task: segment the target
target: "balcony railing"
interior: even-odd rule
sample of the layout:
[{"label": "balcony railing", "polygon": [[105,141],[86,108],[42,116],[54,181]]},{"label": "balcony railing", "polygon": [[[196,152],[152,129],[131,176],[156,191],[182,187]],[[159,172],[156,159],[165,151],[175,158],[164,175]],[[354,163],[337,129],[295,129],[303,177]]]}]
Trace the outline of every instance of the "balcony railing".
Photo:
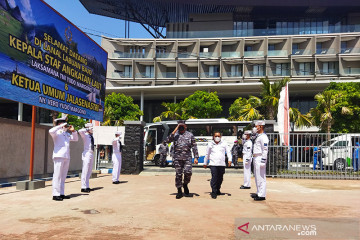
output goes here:
[{"label": "balcony railing", "polygon": [[265,73],[261,71],[247,71],[249,72],[245,72],[245,77],[264,77],[265,75]]},{"label": "balcony railing", "polygon": [[159,72],[158,74],[158,78],[176,78],[176,72]]},{"label": "balcony railing", "polygon": [[112,75],[113,78],[132,78],[132,73],[117,72],[113,72]]},{"label": "balcony railing", "polygon": [[197,58],[197,54],[196,53],[188,52],[181,52],[179,53],[178,54],[178,58]]},{"label": "balcony railing", "polygon": [[202,58],[214,58],[218,57],[218,54],[215,52],[200,52],[199,56]]},{"label": "balcony railing", "polygon": [[343,72],[344,72],[345,75],[356,75],[360,74],[360,68],[350,67],[352,68],[344,68]]},{"label": "balcony railing", "polygon": [[221,55],[222,58],[237,58],[241,57],[241,56],[240,52],[235,51],[233,52],[222,52]]},{"label": "balcony railing", "polygon": [[285,57],[288,56],[288,51],[286,50],[268,50],[268,56],[281,56]]},{"label": "balcony railing", "polygon": [[290,70],[281,70],[280,72],[276,72],[274,69],[274,71],[270,71],[269,75],[272,76],[290,76]]},{"label": "balcony railing", "polygon": [[295,76],[309,76],[314,75],[314,71],[299,70],[295,71],[294,70]]},{"label": "balcony railing", "polygon": [[323,48],[319,49],[316,49],[316,54],[335,54],[336,52],[334,48]]},{"label": "balcony railing", "polygon": [[308,49],[293,49],[292,51],[292,55],[312,55],[312,51]]},{"label": "balcony railing", "polygon": [[242,77],[242,72],[222,72],[222,77],[226,77],[224,78],[229,77]]},{"label": "balcony railing", "polygon": [[175,53],[166,53],[168,52],[163,53],[157,52],[156,54],[156,58],[175,58]]},{"label": "balcony railing", "polygon": [[198,78],[198,72],[183,72],[179,74],[179,77],[182,78]]},{"label": "balcony railing", "polygon": [[113,58],[151,58],[150,54],[148,53],[134,53],[118,52],[114,52],[112,55]]},{"label": "balcony railing", "polygon": [[244,53],[244,57],[264,57],[264,51],[245,51]]},{"label": "balcony railing", "polygon": [[338,75],[339,73],[338,69],[329,69],[323,70],[325,69],[320,69],[319,72],[320,75]]},{"label": "balcony railing", "polygon": [[154,73],[138,72],[140,73],[135,74],[135,78],[154,78]]},{"label": "balcony railing", "polygon": [[341,50],[341,54],[355,54],[360,53],[360,48],[342,48]]},{"label": "balcony railing", "polygon": [[219,72],[204,72],[200,74],[201,78],[219,78],[220,76]]}]

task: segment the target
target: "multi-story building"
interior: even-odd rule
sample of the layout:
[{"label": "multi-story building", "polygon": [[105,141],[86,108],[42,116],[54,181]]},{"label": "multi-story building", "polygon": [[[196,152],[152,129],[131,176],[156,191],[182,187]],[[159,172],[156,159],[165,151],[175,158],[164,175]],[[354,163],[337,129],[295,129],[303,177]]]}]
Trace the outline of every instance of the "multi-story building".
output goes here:
[{"label": "multi-story building", "polygon": [[139,102],[145,114],[144,120],[149,122],[161,112],[161,101],[179,101],[197,90],[216,91],[220,97],[225,109],[223,116],[227,115],[226,109],[238,96],[259,95],[260,91],[259,78],[268,77],[272,82],[287,76],[291,79],[290,88],[290,104],[305,112],[316,105],[313,96],[327,87],[330,82],[359,81],[360,77],[360,2],[351,0],[336,1],[332,0],[325,1],[315,0],[303,1],[289,0],[247,1],[239,0],[205,1],[195,0],[191,1],[161,0],[156,1],[134,0],[136,1],[114,0],[105,1],[94,0],[81,2],[90,12],[146,24],[153,30],[155,36],[162,36],[161,27],[166,27],[166,39],[125,39],[102,37],[102,47],[108,51],[107,93],[120,92],[133,97]]}]

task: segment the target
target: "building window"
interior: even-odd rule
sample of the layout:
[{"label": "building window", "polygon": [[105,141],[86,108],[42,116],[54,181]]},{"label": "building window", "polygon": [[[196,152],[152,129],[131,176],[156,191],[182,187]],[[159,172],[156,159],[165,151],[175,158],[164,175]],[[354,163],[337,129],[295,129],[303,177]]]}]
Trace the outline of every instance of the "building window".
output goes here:
[{"label": "building window", "polygon": [[299,63],[299,70],[297,75],[303,76],[306,75],[313,75],[314,73],[314,63],[312,62],[308,62],[304,63]]}]

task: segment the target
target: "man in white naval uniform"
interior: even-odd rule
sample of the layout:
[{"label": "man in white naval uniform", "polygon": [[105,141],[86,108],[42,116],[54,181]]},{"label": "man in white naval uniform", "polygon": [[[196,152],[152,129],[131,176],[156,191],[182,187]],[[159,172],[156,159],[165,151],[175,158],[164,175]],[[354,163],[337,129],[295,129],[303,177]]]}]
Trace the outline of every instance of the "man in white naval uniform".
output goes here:
[{"label": "man in white naval uniform", "polygon": [[93,156],[94,148],[93,127],[92,123],[86,123],[84,128],[80,129],[78,132],[82,138],[84,145],[84,150],[82,154],[82,158],[83,164],[82,164],[81,185],[81,192],[85,192],[89,193],[92,189],[90,189],[89,185],[89,181],[92,171],[93,164],[94,160]]},{"label": "man in white naval uniform", "polygon": [[250,130],[248,130],[244,132],[245,137],[246,137],[244,142],[243,145],[243,149],[242,154],[243,152],[244,173],[244,184],[239,188],[242,189],[250,189],[251,187],[251,172],[252,156],[252,152],[253,144],[250,138],[252,133]]},{"label": "man in white naval uniform", "polygon": [[122,150],[121,135],[122,134],[120,131],[116,131],[115,133],[115,137],[112,141],[113,150],[112,157],[113,164],[112,179],[113,184],[119,184],[119,178],[121,169],[122,155]]},{"label": "man in white naval uniform", "polygon": [[61,201],[64,199],[69,199],[69,196],[65,196],[64,192],[64,188],[65,182],[69,167],[70,161],[70,141],[78,141],[78,135],[73,126],[69,126],[66,121],[67,121],[66,117],[55,119],[55,126],[49,130],[49,134],[51,135],[54,142],[54,148],[52,157],[54,164],[53,183],[52,181],[53,189],[53,200],[57,201]]},{"label": "man in white naval uniform", "polygon": [[254,170],[256,178],[257,191],[257,195],[254,195],[253,197],[255,201],[259,201],[266,200],[266,165],[267,161],[268,149],[269,140],[266,134],[264,133],[265,121],[256,121],[255,124],[257,131],[258,134],[254,142],[253,151],[253,160],[255,164],[255,168]]}]

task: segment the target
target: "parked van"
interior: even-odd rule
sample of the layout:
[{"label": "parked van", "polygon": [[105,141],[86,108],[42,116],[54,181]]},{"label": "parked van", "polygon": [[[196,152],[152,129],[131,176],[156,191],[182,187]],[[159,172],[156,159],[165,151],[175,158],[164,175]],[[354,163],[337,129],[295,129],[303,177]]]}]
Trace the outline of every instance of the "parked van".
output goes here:
[{"label": "parked van", "polygon": [[324,166],[331,167],[335,170],[344,170],[348,168],[353,168],[353,155],[355,150],[355,146],[356,142],[360,142],[360,134],[345,134],[333,138],[325,142],[320,145],[321,153],[321,158]]}]

